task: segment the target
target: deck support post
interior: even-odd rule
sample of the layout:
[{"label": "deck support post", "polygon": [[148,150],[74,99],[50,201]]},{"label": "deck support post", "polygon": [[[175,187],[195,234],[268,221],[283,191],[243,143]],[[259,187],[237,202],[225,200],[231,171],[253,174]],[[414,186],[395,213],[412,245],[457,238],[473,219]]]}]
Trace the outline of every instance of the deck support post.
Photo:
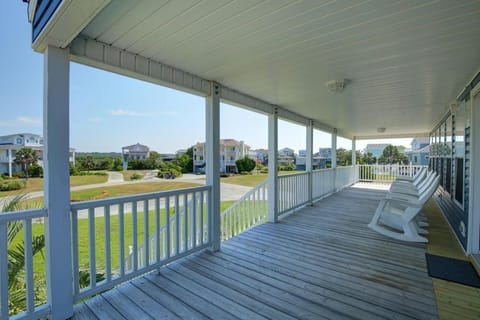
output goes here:
[{"label": "deck support post", "polygon": [[471,122],[470,126],[471,134],[471,148],[470,152],[471,160],[470,175],[469,214],[468,229],[467,253],[476,255],[480,254],[480,197],[478,197],[480,190],[480,108],[480,84],[476,84],[478,85],[471,91],[471,95],[469,103],[471,103]]},{"label": "deck support post", "polygon": [[206,184],[212,187],[208,211],[210,218],[209,220],[210,224],[209,232],[212,245],[211,247],[211,251],[216,251],[220,250],[221,236],[220,201],[220,178],[219,174],[220,164],[220,84],[213,82],[211,84],[211,92],[206,99],[206,162]]},{"label": "deck support post", "polygon": [[313,168],[313,122],[311,119],[306,127],[306,152],[305,169],[308,174],[308,202],[311,206],[313,199],[313,178],[312,174]]},{"label": "deck support post", "polygon": [[46,249],[46,264],[47,300],[51,308],[51,319],[65,319],[73,316],[72,265],[70,197],[69,164],[69,50],[48,46],[44,54],[44,103],[43,107],[44,165],[44,202],[47,209],[48,215],[45,219]]},{"label": "deck support post", "polygon": [[268,119],[268,218],[269,222],[278,222],[278,176],[277,178],[278,170],[278,110],[275,108],[272,114],[269,114]]},{"label": "deck support post", "polygon": [[353,179],[352,183],[356,183],[357,181],[357,166],[356,147],[356,137],[353,137],[352,140],[352,153],[351,158],[353,170]]},{"label": "deck support post", "polygon": [[331,167],[333,171],[333,186],[332,190],[337,191],[336,173],[337,161],[336,151],[337,147],[337,130],[338,129],[334,128],[331,135]]}]

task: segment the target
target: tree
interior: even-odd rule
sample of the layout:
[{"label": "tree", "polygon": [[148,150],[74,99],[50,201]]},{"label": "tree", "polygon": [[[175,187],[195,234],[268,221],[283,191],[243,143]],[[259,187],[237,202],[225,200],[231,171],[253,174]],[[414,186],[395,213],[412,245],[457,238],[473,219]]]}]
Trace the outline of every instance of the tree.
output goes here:
[{"label": "tree", "polygon": [[377,159],[373,155],[371,152],[366,152],[368,153],[364,153],[361,158],[362,158],[363,163],[368,165],[373,164],[375,164]]},{"label": "tree", "polygon": [[406,164],[408,163],[408,159],[405,154],[399,152],[398,147],[394,146],[390,144],[384,148],[382,155],[378,158],[379,163],[384,164]]},{"label": "tree", "polygon": [[25,173],[26,177],[27,180],[28,178],[28,169],[32,164],[37,163],[38,159],[38,155],[36,151],[30,148],[26,147],[20,149],[16,152],[16,156],[14,160],[14,163],[21,165]]},{"label": "tree", "polygon": [[161,160],[161,156],[158,152],[154,151],[150,151],[149,155],[149,159],[155,162],[159,161]]},{"label": "tree", "polygon": [[77,159],[77,161],[81,170],[85,170],[87,171],[94,170],[96,166],[96,164],[94,159],[92,156],[88,156],[86,157]]},{"label": "tree", "polygon": [[239,172],[251,172],[256,166],[256,162],[252,159],[251,159],[246,156],[245,157],[236,161],[236,165]]}]

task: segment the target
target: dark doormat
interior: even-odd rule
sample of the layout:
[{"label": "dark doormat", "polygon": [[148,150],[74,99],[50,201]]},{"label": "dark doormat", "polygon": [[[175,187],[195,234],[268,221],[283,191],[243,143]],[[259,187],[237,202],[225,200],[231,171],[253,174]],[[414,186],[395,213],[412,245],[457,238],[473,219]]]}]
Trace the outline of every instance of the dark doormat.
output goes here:
[{"label": "dark doormat", "polygon": [[470,286],[480,288],[480,278],[473,267],[470,262],[446,257],[434,255],[426,253],[427,268],[429,276]]}]

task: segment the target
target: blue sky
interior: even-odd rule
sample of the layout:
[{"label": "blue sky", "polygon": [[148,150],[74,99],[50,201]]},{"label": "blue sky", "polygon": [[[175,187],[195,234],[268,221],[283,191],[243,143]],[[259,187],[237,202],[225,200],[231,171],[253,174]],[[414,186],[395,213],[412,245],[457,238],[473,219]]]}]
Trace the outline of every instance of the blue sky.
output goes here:
[{"label": "blue sky", "polygon": [[[151,149],[164,153],[168,153],[185,148],[205,139],[205,103],[203,98],[74,63],[71,63],[70,88],[70,145],[78,151],[120,152],[122,146],[138,143],[147,144]],[[0,39],[3,49],[0,53],[0,103],[2,114],[0,121],[0,135],[22,132],[42,133],[43,75],[43,56],[31,50],[31,29],[27,19],[27,6],[19,0],[9,0],[2,4],[3,9],[0,13]],[[254,148],[267,148],[267,116],[223,104],[221,108],[221,137],[242,140]],[[305,148],[305,128],[280,120],[279,129],[279,148],[289,147],[297,151]],[[314,150],[330,146],[330,136],[316,131],[314,138]],[[392,142],[409,146],[410,139],[402,139]],[[339,147],[350,148],[350,141],[339,141]],[[363,148],[367,142],[359,142],[356,149]]]}]

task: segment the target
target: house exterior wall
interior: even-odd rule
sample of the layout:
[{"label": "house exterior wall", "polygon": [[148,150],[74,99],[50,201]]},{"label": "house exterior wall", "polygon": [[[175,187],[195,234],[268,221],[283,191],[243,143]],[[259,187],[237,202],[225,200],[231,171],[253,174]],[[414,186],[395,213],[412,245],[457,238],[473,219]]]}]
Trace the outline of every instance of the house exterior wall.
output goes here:
[{"label": "house exterior wall", "polygon": [[[221,139],[220,144],[220,173],[237,173],[236,161],[244,157],[249,155],[250,147],[242,141],[238,141],[234,139]],[[199,172],[203,173],[206,161],[205,147],[205,143],[197,143],[193,149],[193,167],[195,173]]]}]

